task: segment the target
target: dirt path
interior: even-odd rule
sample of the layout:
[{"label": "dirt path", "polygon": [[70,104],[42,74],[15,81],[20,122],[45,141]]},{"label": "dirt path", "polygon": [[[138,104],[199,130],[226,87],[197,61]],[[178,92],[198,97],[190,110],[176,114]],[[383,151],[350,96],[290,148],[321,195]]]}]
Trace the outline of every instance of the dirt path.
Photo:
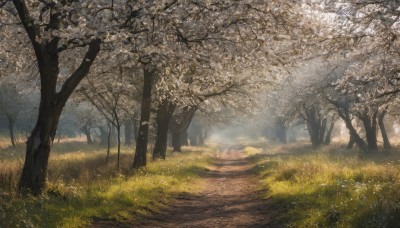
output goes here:
[{"label": "dirt path", "polygon": [[122,223],[109,221],[105,221],[94,224],[90,227],[151,227],[179,228],[184,227],[271,227],[283,227],[275,218],[279,211],[274,209],[270,201],[260,199],[260,195],[256,192],[257,183],[255,177],[250,171],[253,166],[247,161],[243,152],[239,150],[228,150],[223,152],[218,153],[216,162],[213,165],[203,176],[203,181],[201,190],[196,194],[181,194],[175,203],[163,210],[163,214],[156,214],[138,223]]},{"label": "dirt path", "polygon": [[259,199],[255,189],[257,185],[253,175],[248,171],[253,167],[246,160],[244,154],[240,151],[226,151],[218,154],[218,158],[216,162],[205,175],[204,183],[201,191],[195,195],[181,195],[175,204],[165,210],[162,215],[157,215],[136,225],[138,227],[223,227],[279,227],[279,224],[272,222],[273,217],[277,215],[267,201]]}]

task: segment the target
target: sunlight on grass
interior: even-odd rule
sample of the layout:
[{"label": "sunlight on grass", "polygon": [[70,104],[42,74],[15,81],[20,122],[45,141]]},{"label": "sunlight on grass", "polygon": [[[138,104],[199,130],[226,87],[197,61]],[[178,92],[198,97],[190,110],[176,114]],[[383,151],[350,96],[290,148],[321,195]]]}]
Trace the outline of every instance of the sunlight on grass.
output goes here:
[{"label": "sunlight on grass", "polygon": [[262,152],[262,149],[261,148],[257,148],[249,146],[246,147],[242,150],[244,151],[246,155],[250,156],[258,154]]},{"label": "sunlight on grass", "polygon": [[[15,196],[14,187],[0,188],[0,227],[80,227],[88,224],[92,221],[101,219],[122,220],[142,217],[150,213],[158,210],[164,205],[173,199],[174,195],[184,192],[191,192],[196,191],[197,186],[195,181],[199,173],[204,170],[211,160],[214,149],[206,148],[198,148],[178,154],[169,152],[167,160],[163,161],[150,162],[146,168],[133,173],[130,168],[133,157],[131,152],[123,152],[122,157],[121,172],[116,172],[115,165],[115,149],[108,165],[105,164],[105,151],[98,152],[94,151],[88,152],[90,148],[84,148],[72,153],[56,152],[52,154],[49,170],[49,181],[47,193],[38,198],[31,197],[22,199]],[[3,162],[11,165],[7,168],[14,169],[18,174],[20,165],[17,161]],[[2,166],[1,170],[6,170]]]},{"label": "sunlight on grass", "polygon": [[361,158],[353,151],[345,151],[341,147],[334,146],[313,150],[309,147],[300,145],[289,145],[287,146],[280,146],[271,153],[253,156],[253,160],[257,163],[257,172],[262,178],[262,188],[268,190],[264,196],[271,199],[284,211],[281,219],[294,227],[392,227],[397,226],[400,215],[400,168],[399,155],[395,154],[388,155],[382,154],[370,158],[366,157]]}]

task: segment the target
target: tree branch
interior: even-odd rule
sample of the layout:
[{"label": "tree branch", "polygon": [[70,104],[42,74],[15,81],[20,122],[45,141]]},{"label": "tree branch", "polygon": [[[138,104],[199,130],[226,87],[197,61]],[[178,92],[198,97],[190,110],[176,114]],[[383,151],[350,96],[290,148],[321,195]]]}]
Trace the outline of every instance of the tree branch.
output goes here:
[{"label": "tree branch", "polygon": [[31,17],[28,9],[24,0],[13,0],[14,5],[17,10],[19,17],[25,29],[37,55],[41,53],[39,40],[41,36],[40,31],[38,25],[35,25],[34,19],[32,18]]},{"label": "tree branch", "polygon": [[72,73],[70,77],[66,80],[61,89],[57,94],[57,103],[61,108],[65,104],[67,100],[74,90],[78,85],[83,78],[89,73],[89,70],[96,57],[100,50],[101,40],[97,38],[98,39],[94,39],[90,42],[88,50],[83,59],[79,67]]}]

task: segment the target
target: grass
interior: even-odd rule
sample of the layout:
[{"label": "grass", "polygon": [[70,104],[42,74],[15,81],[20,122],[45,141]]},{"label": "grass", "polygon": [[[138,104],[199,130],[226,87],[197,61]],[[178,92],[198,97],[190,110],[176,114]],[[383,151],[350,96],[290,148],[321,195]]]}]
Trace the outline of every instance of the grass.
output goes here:
[{"label": "grass", "polygon": [[281,220],[292,227],[398,227],[398,221],[400,217],[400,155],[394,151],[388,154],[381,153],[376,155],[360,157],[356,151],[345,151],[343,146],[334,145],[314,150],[309,146],[302,144],[270,147],[260,154],[255,155],[251,158],[257,165],[255,170],[262,179],[261,187],[265,192],[265,198],[271,199],[282,212]]},{"label": "grass", "polygon": [[153,212],[158,210],[173,199],[175,195],[185,192],[196,191],[196,179],[209,163],[212,157],[213,149],[207,148],[184,148],[184,153],[175,154],[169,153],[166,161],[149,162],[147,168],[134,173],[130,168],[133,157],[132,152],[123,150],[121,158],[121,171],[116,173],[116,162],[115,149],[113,149],[109,164],[105,165],[105,149],[100,149],[96,146],[88,146],[83,143],[69,142],[56,146],[52,152],[49,164],[48,187],[46,194],[36,198],[32,197],[22,198],[15,195],[15,183],[18,178],[22,162],[19,158],[13,159],[9,157],[3,158],[0,165],[0,227],[80,227],[88,225],[92,221],[101,219],[121,221],[134,218],[139,219]]},{"label": "grass", "polygon": [[262,151],[262,149],[260,148],[258,148],[250,146],[246,146],[243,150],[246,155],[249,156],[253,156],[261,153]]}]

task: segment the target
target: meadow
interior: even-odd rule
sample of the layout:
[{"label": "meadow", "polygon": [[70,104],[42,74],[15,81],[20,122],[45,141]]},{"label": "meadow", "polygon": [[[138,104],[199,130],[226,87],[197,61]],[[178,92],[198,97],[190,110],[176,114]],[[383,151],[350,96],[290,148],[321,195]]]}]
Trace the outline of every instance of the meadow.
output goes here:
[{"label": "meadow", "polygon": [[267,146],[262,150],[252,147],[248,147],[244,150],[250,155],[250,159],[256,164],[254,171],[260,178],[260,188],[265,199],[271,200],[275,209],[280,211],[279,221],[286,224],[290,227],[397,227],[400,216],[400,155],[398,148],[388,151],[364,156],[358,149],[346,150],[345,145],[338,143],[328,146],[314,149],[307,143],[294,143],[286,145]]},{"label": "meadow", "polygon": [[83,142],[66,140],[59,143],[55,143],[50,158],[46,193],[38,197],[21,197],[16,194],[16,187],[24,157],[24,146],[20,145],[14,149],[3,146],[0,152],[0,227],[83,227],[94,221],[110,220],[115,221],[122,221],[134,219],[140,219],[159,210],[172,201],[176,195],[186,192],[196,192],[198,187],[197,182],[199,175],[212,160],[214,149],[203,147],[194,148],[186,147],[183,153],[168,153],[166,161],[150,161],[146,168],[135,172],[131,169],[133,158],[132,149],[122,151],[121,160],[121,169],[116,171],[116,148],[112,148],[110,160],[106,165],[106,150],[98,145],[88,145]]},{"label": "meadow", "polygon": [[[169,151],[165,161],[150,161],[146,168],[135,172],[131,169],[133,155],[132,150],[123,150],[120,170],[116,171],[116,149],[112,148],[110,160],[106,165],[106,150],[98,145],[88,145],[84,142],[67,140],[54,144],[49,165],[48,185],[46,192],[39,197],[21,197],[16,194],[16,187],[24,156],[22,144],[15,149],[4,146],[0,151],[0,227],[79,227],[86,226],[93,222],[138,220],[159,212],[172,203],[177,196],[183,193],[193,193],[199,190],[200,176],[214,160],[216,145],[209,147],[184,147],[184,153],[173,153]],[[283,145],[254,140],[241,142],[240,146],[254,165],[253,171],[259,181],[258,189],[262,197],[271,203],[269,209],[278,211],[277,222],[292,227],[396,227],[400,216],[400,154],[397,147],[391,150],[366,155],[356,148],[349,150],[345,150],[345,144],[337,141],[331,145],[313,149],[308,142],[299,142]]]}]

